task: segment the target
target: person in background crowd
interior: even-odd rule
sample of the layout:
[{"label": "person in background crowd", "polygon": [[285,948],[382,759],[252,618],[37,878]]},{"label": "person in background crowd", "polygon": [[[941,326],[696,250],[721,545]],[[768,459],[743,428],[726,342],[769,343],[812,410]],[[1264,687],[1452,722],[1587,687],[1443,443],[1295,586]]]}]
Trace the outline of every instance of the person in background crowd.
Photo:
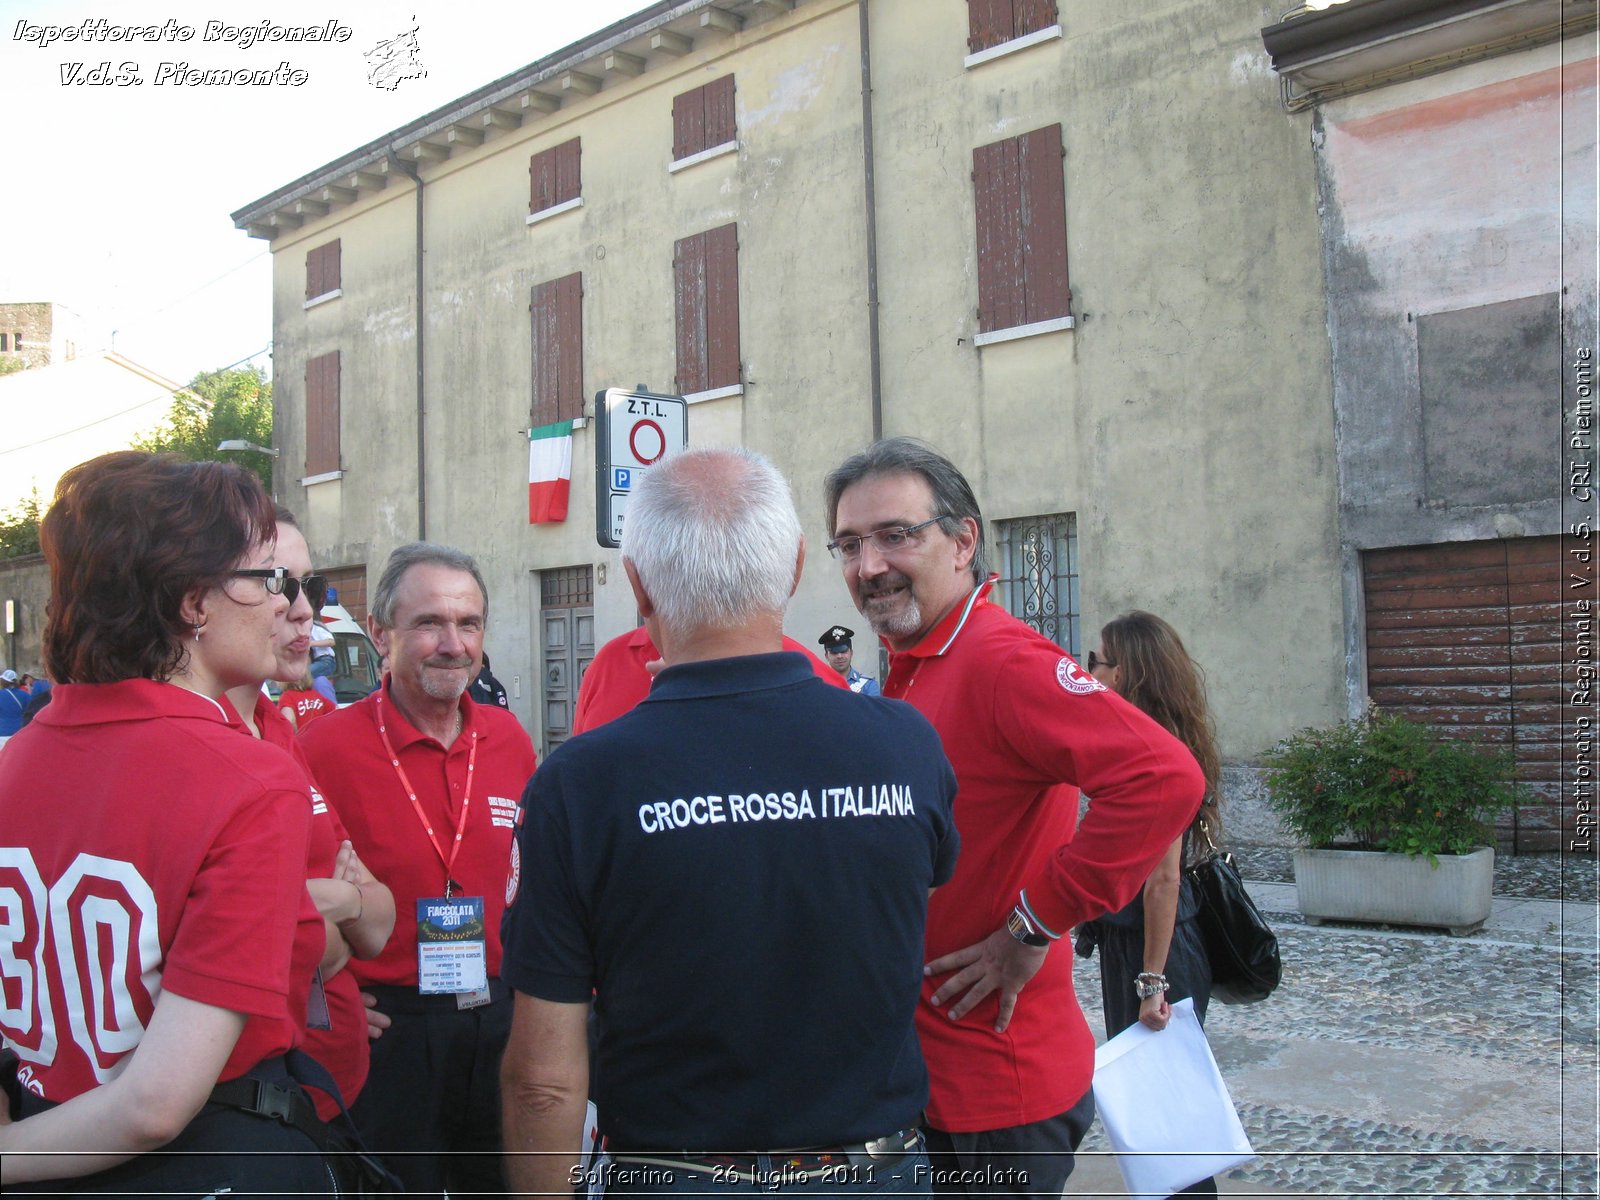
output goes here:
[{"label": "person in background crowd", "polygon": [[308,673],[311,680],[311,689],[323,698],[328,705],[337,708],[338,700],[332,677],[337,669],[336,640],[321,620],[322,603],[314,605],[314,615],[310,633],[311,645]]},{"label": "person in background crowd", "polygon": [[[310,793],[312,822],[306,869],[308,891],[324,923],[326,947],[310,989],[305,1050],[329,1072],[340,1093],[338,1099],[318,1087],[311,1094],[322,1119],[330,1121],[361,1092],[368,1072],[369,1056],[366,1015],[357,984],[345,967],[351,958],[370,959],[382,950],[395,926],[395,905],[389,889],[369,874],[354,851],[342,822],[317,790],[303,751],[296,741],[294,724],[263,690],[262,679],[232,687],[227,694],[241,731],[285,750],[301,769]],[[284,593],[292,602],[273,631],[274,668],[268,679],[306,679],[312,614],[326,586],[322,576],[312,573],[309,549],[289,510],[277,507],[275,562],[289,572]]]},{"label": "person in background crowd", "polygon": [[842,677],[851,691],[861,695],[872,696],[881,696],[881,690],[877,681],[860,673],[852,666],[854,631],[840,625],[833,625],[818,640],[824,651],[829,666]]},{"label": "person in background crowd", "polygon": [[369,1082],[351,1111],[363,1136],[413,1194],[501,1195],[498,1065],[511,1020],[510,992],[499,979],[501,922],[517,801],[536,763],[531,740],[509,711],[474,703],[464,694],[479,671],[489,603],[481,573],[471,556],[450,547],[412,542],[393,551],[376,588],[368,624],[376,648],[390,663],[383,685],[366,699],[313,722],[300,736],[317,783],[346,826],[361,861],[391,888],[401,917],[381,954],[348,967],[391,1025],[373,1045]]},{"label": "person in background crowd", "polygon": [[[645,624],[611,639],[599,649],[583,675],[575,708],[572,731],[573,736],[598,727],[629,711],[649,694],[655,674],[662,666],[661,656]],[[843,678],[798,642],[784,635],[782,642],[783,650],[803,654],[814,674],[826,683],[842,688],[847,686]]]},{"label": "person in background crowd", "polygon": [[279,709],[292,727],[297,730],[302,728],[321,715],[335,711],[337,706],[326,699],[315,683],[307,670],[289,684],[279,696]]},{"label": "person in background crowd", "polygon": [[53,686],[47,675],[41,674],[35,678],[35,682],[29,702],[23,713],[22,723],[25,727],[42,708],[50,702]]},{"label": "person in background crowd", "polygon": [[[1171,625],[1153,614],[1133,610],[1102,627],[1098,652],[1091,651],[1085,662],[1093,676],[1158,722],[1190,749],[1207,782],[1204,800],[1192,825],[1169,846],[1137,897],[1127,905],[1090,923],[1090,936],[1099,944],[1103,1009],[1108,1038],[1139,1022],[1159,1031],[1169,1023],[1171,1002],[1192,996],[1197,1017],[1203,1022],[1210,996],[1211,970],[1196,922],[1197,898],[1182,870],[1185,860],[1200,857],[1220,842],[1219,793],[1221,762],[1215,743],[1202,674]],[[1209,1178],[1184,1189],[1184,1194],[1217,1195],[1215,1180]]]},{"label": "person in background crowd", "polygon": [[[40,530],[52,585],[43,648],[56,699],[0,756],[0,887],[24,901],[15,906],[0,1026],[8,1052],[11,1123],[0,1125],[0,1180],[11,1195],[40,1180],[69,1179],[60,1190],[104,1194],[332,1194],[330,1163],[317,1152],[320,1124],[282,1057],[299,1045],[312,975],[323,950],[323,927],[304,885],[311,802],[302,776],[280,749],[244,741],[227,724],[225,692],[272,673],[274,626],[287,609],[286,571],[274,565],[274,507],[253,475],[237,466],[128,451],[91,459],[64,474]],[[30,962],[29,987],[19,988],[13,970]],[[104,1000],[83,1020],[87,994]]]},{"label": "person in background crowd", "polygon": [[785,1166],[787,1184],[834,1194],[928,1194],[928,1171],[916,1125],[927,1087],[912,1020],[928,891],[950,875],[959,846],[950,811],[955,782],[929,724],[904,704],[863,705],[819,681],[803,657],[782,651],[783,612],[799,579],[805,547],[787,484],[767,460],[747,450],[685,450],[654,467],[631,501],[622,553],[631,588],[667,665],[633,711],[562,745],[538,771],[524,796],[505,925],[506,977],[517,990],[515,1025],[504,1063],[508,1168],[517,1191],[544,1195],[571,1192],[590,1076],[584,1024],[592,991],[599,1014],[598,1115],[615,1168],[604,1176],[608,1196],[680,1191],[762,1193],[775,1163]]},{"label": "person in background crowd", "polygon": [[504,709],[509,707],[508,695],[505,688],[491,672],[489,654],[484,651],[481,669],[469,689],[469,697],[477,703],[500,707]]},{"label": "person in background crowd", "polygon": [[30,699],[29,694],[20,687],[17,672],[9,668],[0,672],[0,742],[16,734],[23,726],[23,715]]},{"label": "person in background crowd", "polygon": [[[1072,926],[1125,904],[1196,811],[1205,785],[1190,753],[1159,725],[1085,674],[1062,649],[990,601],[981,511],[967,481],[949,460],[914,438],[876,442],[829,474],[825,487],[830,544],[856,605],[891,651],[884,695],[907,700],[934,723],[959,780],[956,815],[965,850],[953,879],[930,900],[925,995],[916,1017],[932,1083],[925,1121],[938,1191],[990,1195],[1059,1195],[1092,1119],[1093,1040],[1073,993],[1071,953],[1047,951]],[[1080,786],[1095,799],[1075,834]]]}]

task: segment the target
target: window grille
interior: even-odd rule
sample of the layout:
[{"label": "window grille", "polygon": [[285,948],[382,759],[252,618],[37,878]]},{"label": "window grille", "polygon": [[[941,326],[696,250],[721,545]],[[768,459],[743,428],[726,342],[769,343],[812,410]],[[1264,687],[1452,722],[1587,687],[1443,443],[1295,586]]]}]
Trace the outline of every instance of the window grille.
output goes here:
[{"label": "window grille", "polygon": [[541,605],[544,609],[590,607],[593,603],[592,566],[584,565],[540,571]]},{"label": "window grille", "polygon": [[996,556],[1000,578],[997,586],[1001,603],[1012,614],[1077,657],[1080,653],[1077,542],[1075,513],[1020,518],[996,522]]}]

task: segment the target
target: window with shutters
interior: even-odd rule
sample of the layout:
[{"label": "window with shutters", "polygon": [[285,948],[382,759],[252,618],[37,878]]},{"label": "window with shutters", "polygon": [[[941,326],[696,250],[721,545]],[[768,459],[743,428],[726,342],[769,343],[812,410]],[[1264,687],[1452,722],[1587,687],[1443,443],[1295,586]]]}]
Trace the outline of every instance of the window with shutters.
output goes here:
[{"label": "window with shutters", "polygon": [[730,224],[676,241],[674,261],[678,392],[686,397],[704,399],[737,393],[741,385],[737,225]]},{"label": "window with shutters", "polygon": [[996,521],[996,550],[998,565],[997,597],[1006,610],[1076,657],[1080,652],[1076,518],[1073,512]]},{"label": "window with shutters", "polygon": [[341,469],[340,422],[340,352],[334,351],[307,361],[305,380],[306,410],[306,478],[302,482],[319,481],[323,478],[337,477]]},{"label": "window with shutters", "polygon": [[996,57],[1062,36],[1055,0],[968,0],[969,28],[967,66],[972,67]]},{"label": "window with shutters", "polygon": [[341,294],[341,241],[336,240],[314,248],[306,254],[306,307],[334,298]]},{"label": "window with shutters", "polygon": [[532,223],[581,206],[581,138],[575,138],[533,155],[530,160],[530,205],[528,223]]},{"label": "window with shutters", "polygon": [[673,103],[673,149],[670,170],[675,171],[716,156],[737,150],[734,98],[734,76],[727,75],[675,97]]},{"label": "window with shutters", "polygon": [[974,149],[974,173],[977,267],[979,289],[977,345],[1071,328],[1064,199],[1062,127],[1058,124]]},{"label": "window with shutters", "polygon": [[583,416],[582,357],[582,274],[575,273],[536,285],[532,291],[533,390],[531,423],[534,427]]}]

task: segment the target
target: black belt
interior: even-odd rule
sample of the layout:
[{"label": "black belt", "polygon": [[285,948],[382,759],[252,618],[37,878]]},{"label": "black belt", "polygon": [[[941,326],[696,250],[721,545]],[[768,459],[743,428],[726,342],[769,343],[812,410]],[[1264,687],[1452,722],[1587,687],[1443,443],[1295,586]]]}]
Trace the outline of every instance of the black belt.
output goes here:
[{"label": "black belt", "polygon": [[329,1129],[317,1115],[314,1106],[304,1092],[290,1082],[280,1083],[247,1075],[219,1083],[212,1089],[208,1102],[278,1121],[302,1131],[319,1149],[326,1149],[329,1141]]},{"label": "black belt", "polygon": [[[461,1011],[466,1012],[482,1011],[488,1004],[471,1009],[460,1009],[455,993],[435,994],[421,994],[415,986],[362,984],[360,989],[377,997],[377,1010],[385,1013],[420,1014]],[[488,980],[491,1005],[508,1001],[511,995],[511,988],[496,977]]]},{"label": "black belt", "polygon": [[[910,1128],[860,1143],[774,1151],[763,1153],[693,1153],[685,1151],[637,1152],[609,1152],[614,1162],[638,1163],[702,1172],[709,1171],[745,1182],[762,1182],[777,1174],[785,1182],[803,1182],[813,1175],[848,1177],[848,1172],[870,1168],[892,1166],[923,1145],[920,1129]],[[761,1166],[762,1159],[770,1160],[771,1167]]]}]

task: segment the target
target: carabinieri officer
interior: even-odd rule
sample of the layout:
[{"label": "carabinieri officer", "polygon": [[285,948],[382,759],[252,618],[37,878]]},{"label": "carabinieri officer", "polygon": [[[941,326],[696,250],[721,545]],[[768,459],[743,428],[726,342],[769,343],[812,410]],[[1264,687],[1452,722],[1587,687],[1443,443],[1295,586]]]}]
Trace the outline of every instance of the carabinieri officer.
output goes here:
[{"label": "carabinieri officer", "polygon": [[877,681],[860,673],[852,666],[853,652],[852,640],[855,634],[852,630],[841,625],[833,625],[818,640],[824,651],[828,664],[839,674],[852,692],[867,696],[881,696],[881,690]]}]

